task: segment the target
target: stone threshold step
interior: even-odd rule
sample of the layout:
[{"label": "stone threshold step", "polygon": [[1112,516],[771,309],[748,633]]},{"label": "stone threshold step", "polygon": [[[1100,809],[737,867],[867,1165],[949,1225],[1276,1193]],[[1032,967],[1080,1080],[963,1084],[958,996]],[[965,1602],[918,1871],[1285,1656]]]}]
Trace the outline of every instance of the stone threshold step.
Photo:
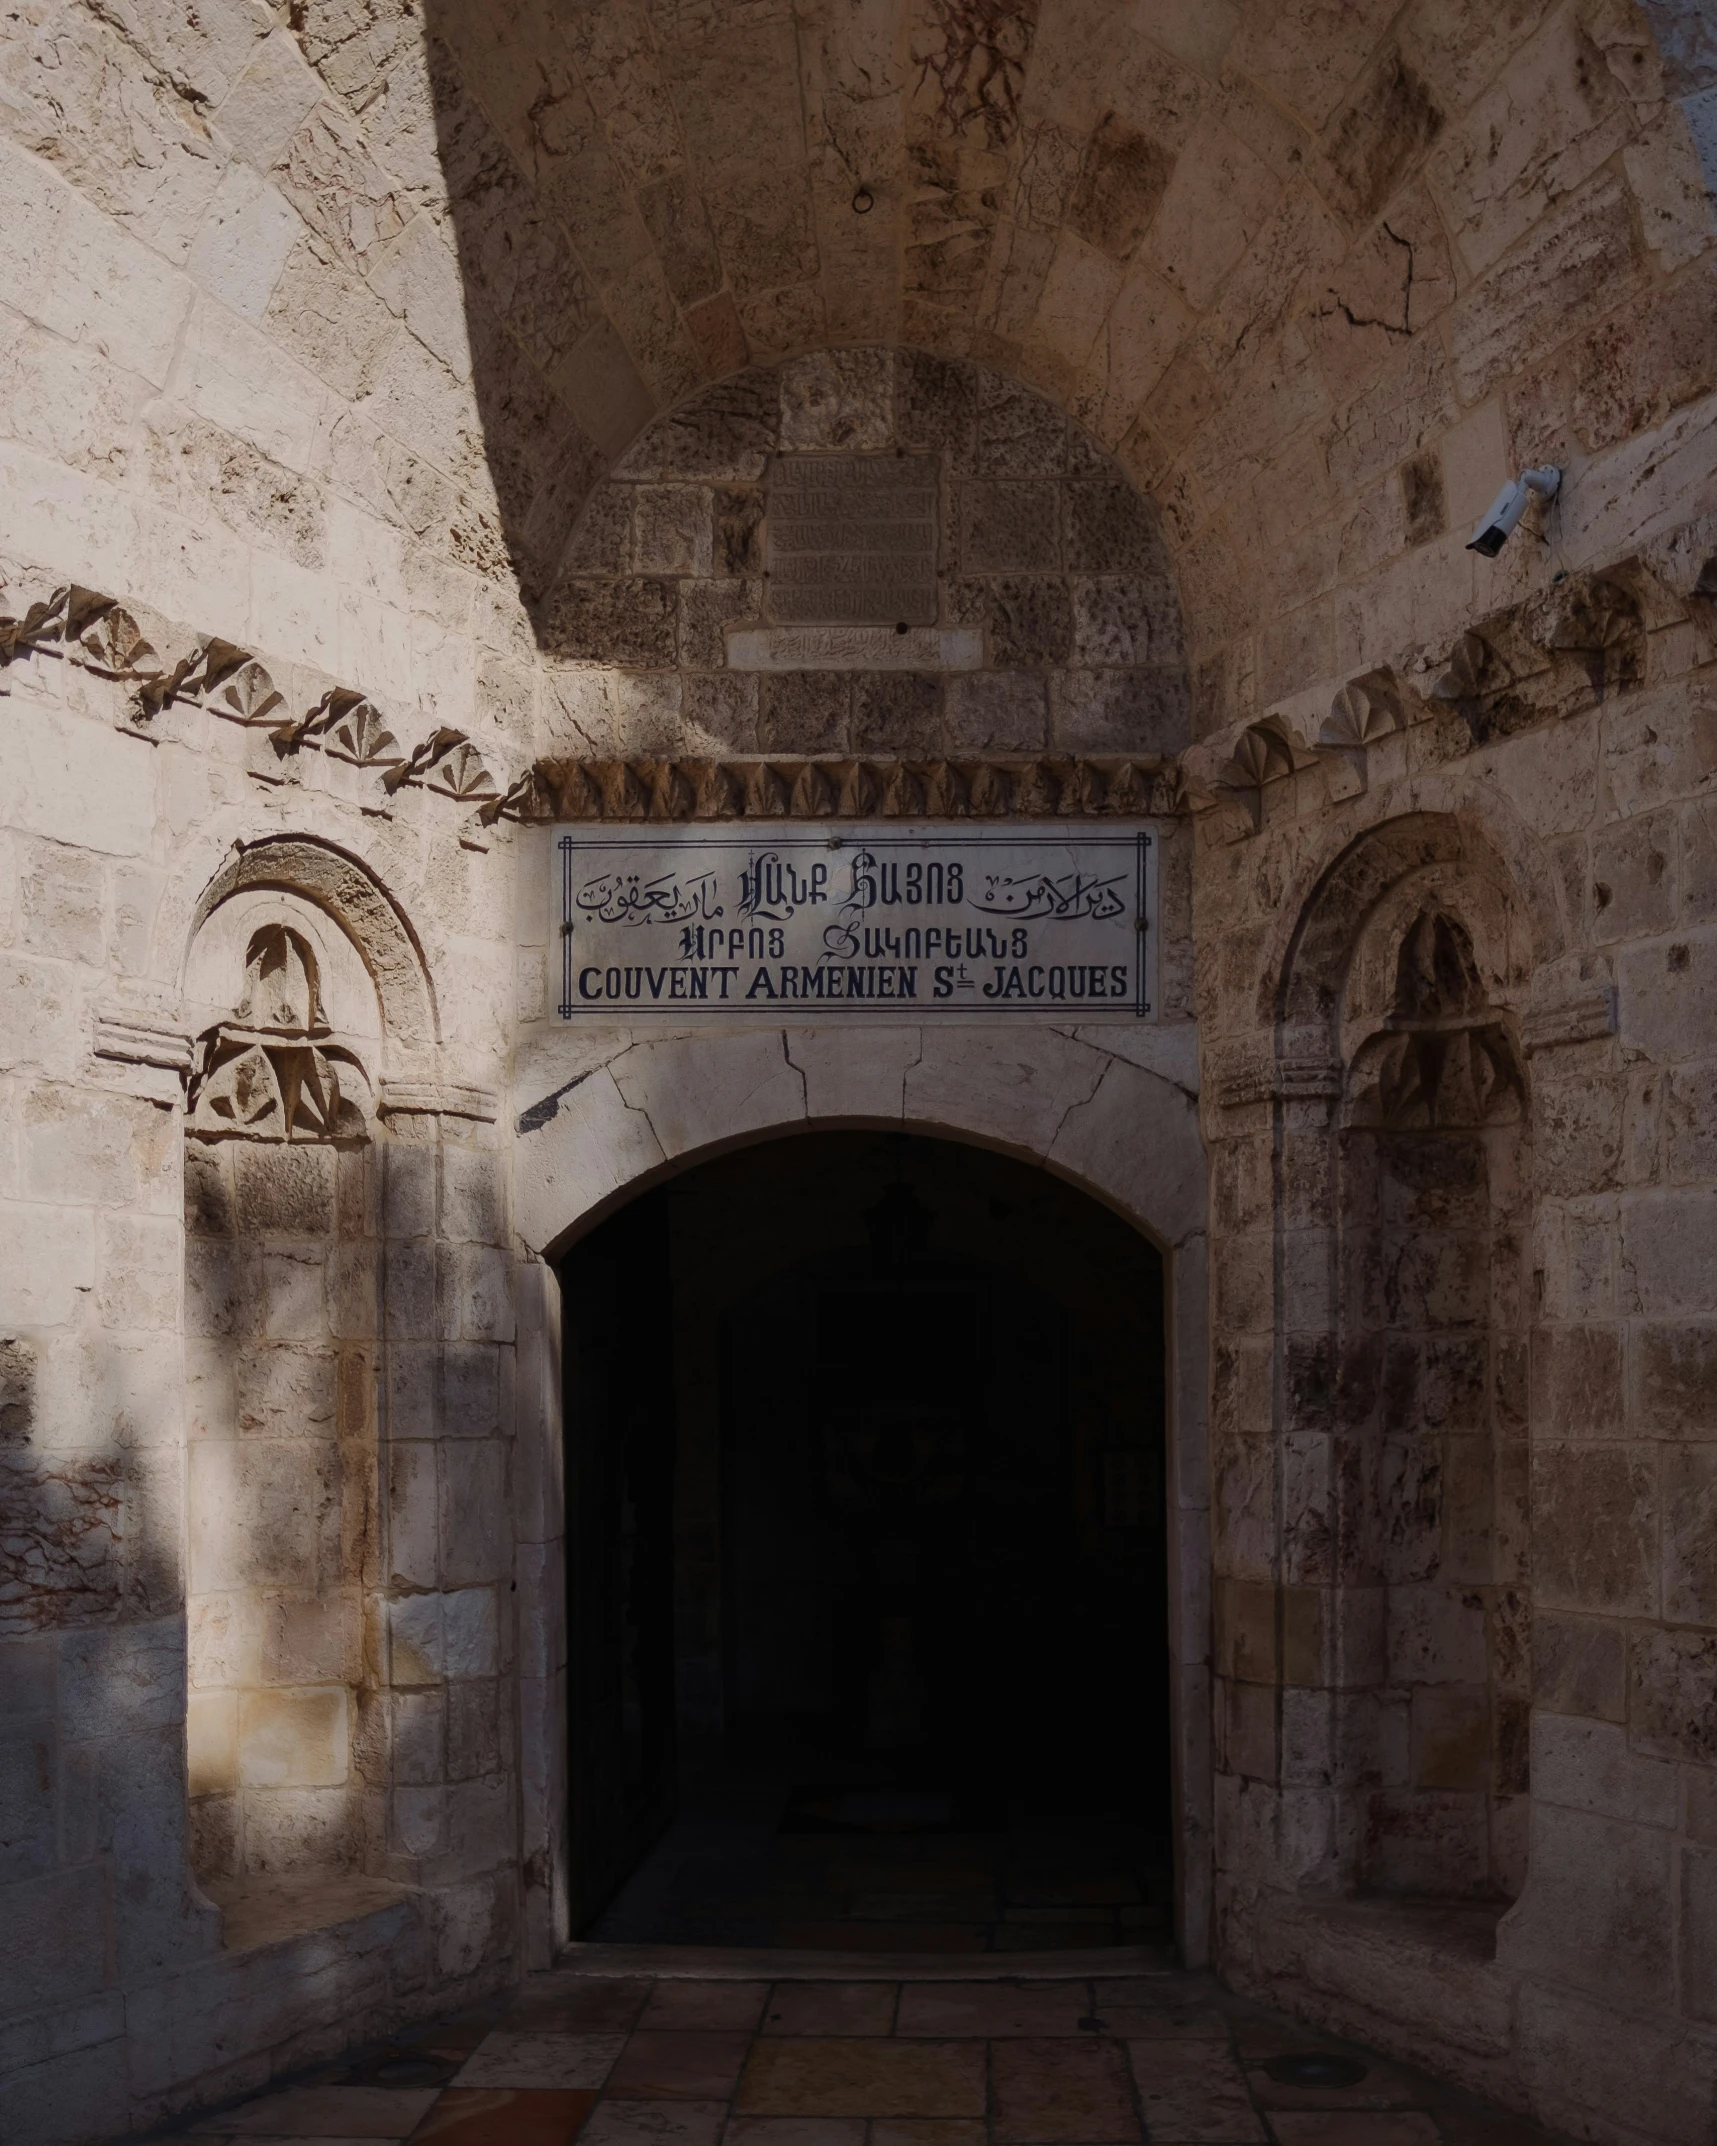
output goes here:
[{"label": "stone threshold step", "polygon": [[1165,1946],[1113,1946],[1049,1952],[936,1954],[578,1942],[558,1953],[553,1972],[586,1978],[727,1979],[751,1981],[1049,1981],[1179,1974],[1183,1972],[1172,1948]]}]

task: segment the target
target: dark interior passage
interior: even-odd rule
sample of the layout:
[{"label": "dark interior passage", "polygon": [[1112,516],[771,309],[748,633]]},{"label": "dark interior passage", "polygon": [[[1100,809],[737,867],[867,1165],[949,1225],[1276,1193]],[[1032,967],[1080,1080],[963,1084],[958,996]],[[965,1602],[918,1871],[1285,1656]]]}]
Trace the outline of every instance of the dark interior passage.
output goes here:
[{"label": "dark interior passage", "polygon": [[1147,1941],[1170,1935],[1162,1267],[1156,1251],[1110,1212],[1044,1173],[985,1151],[929,1139],[851,1133],[798,1137],[717,1160],[632,1203],[565,1260],[575,1915],[582,1932],[614,1939],[957,1950]]}]

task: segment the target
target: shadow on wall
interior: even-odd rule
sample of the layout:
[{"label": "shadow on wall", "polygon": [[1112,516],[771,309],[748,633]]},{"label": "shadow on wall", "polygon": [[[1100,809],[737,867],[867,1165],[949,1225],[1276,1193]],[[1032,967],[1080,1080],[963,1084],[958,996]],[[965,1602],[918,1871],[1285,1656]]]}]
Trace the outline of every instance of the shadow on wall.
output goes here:
[{"label": "shadow on wall", "polygon": [[[750,44],[656,12],[657,50],[622,10],[590,10],[564,23],[528,9],[499,25],[467,0],[432,0],[426,21],[437,139],[463,288],[432,301],[427,274],[401,273],[399,298],[413,332],[471,384],[500,526],[473,533],[484,571],[515,576],[551,676],[547,740],[556,752],[939,754],[959,750],[1172,756],[1190,737],[1190,699],[1179,601],[1157,514],[1115,461],[1043,396],[972,362],[870,343],[760,364],[757,354],[824,342],[812,317],[748,342],[728,286],[792,255],[790,194],[803,175],[769,171],[760,139],[727,144],[756,173],[691,188],[681,141],[726,125],[704,109]],[[892,567],[872,601],[856,599],[850,557],[814,593],[792,592],[782,530],[765,526],[770,457],[833,452],[925,460],[925,525],[899,542],[919,558],[918,600],[907,603]],[[782,669],[779,629],[839,625],[855,634],[826,668],[800,649]],[[749,185],[752,217],[722,222],[719,251],[710,216]],[[754,83],[736,105],[755,114],[764,98]],[[934,585],[922,564],[934,540]]]}]

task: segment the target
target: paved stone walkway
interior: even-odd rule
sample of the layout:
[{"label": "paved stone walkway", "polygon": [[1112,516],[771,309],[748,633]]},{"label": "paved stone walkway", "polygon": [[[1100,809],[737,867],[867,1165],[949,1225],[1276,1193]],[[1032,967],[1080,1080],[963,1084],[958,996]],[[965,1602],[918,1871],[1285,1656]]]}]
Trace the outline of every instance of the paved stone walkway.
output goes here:
[{"label": "paved stone walkway", "polygon": [[1549,2135],[1364,2051],[1316,2036],[1221,1992],[1211,1977],[1170,1971],[1111,1979],[660,1979],[555,1972],[487,2005],[362,2051],[188,2127],[198,2145],[407,2140],[453,2146],[713,2146],[1183,2146],[1546,2146]]}]

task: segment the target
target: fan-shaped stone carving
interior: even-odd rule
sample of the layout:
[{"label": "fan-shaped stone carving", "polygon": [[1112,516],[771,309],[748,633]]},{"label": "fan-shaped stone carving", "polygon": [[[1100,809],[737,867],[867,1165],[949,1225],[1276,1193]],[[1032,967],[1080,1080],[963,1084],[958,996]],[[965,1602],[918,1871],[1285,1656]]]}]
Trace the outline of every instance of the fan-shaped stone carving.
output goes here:
[{"label": "fan-shaped stone carving", "polygon": [[485,804],[498,798],[501,794],[477,747],[459,730],[444,727],[431,733],[394,772],[384,778],[390,791],[412,783],[448,796],[462,803]]}]

